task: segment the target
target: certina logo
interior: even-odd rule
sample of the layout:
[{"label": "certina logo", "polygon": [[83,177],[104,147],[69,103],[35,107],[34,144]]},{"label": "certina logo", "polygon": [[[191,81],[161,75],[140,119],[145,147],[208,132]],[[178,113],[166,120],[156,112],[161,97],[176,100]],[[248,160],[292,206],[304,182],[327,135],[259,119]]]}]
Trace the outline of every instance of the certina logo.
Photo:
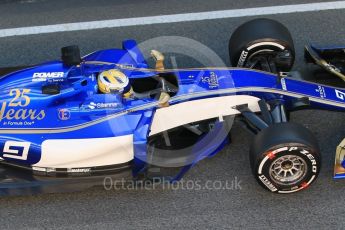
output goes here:
[{"label": "certina logo", "polygon": [[91,103],[87,106],[91,109],[101,109],[110,108],[114,108],[118,106],[118,103],[99,103],[89,102]]},{"label": "certina logo", "polygon": [[62,78],[64,77],[64,72],[38,72],[33,74],[33,77],[32,81],[45,81],[49,79],[53,79]]}]

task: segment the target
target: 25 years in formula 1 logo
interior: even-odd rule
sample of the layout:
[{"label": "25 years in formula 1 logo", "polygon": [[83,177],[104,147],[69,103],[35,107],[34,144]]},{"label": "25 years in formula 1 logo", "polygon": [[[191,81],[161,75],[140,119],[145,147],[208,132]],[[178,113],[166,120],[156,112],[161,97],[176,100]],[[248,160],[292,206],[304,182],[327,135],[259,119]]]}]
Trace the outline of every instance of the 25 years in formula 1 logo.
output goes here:
[{"label": "25 years in formula 1 logo", "polygon": [[26,108],[31,104],[31,99],[29,95],[31,89],[11,89],[9,93],[10,99],[9,101],[5,101],[0,104],[0,121],[3,121],[3,125],[12,125],[10,126],[16,125],[20,126],[25,125],[31,125],[40,120],[44,119],[46,115],[44,109],[30,109]]}]

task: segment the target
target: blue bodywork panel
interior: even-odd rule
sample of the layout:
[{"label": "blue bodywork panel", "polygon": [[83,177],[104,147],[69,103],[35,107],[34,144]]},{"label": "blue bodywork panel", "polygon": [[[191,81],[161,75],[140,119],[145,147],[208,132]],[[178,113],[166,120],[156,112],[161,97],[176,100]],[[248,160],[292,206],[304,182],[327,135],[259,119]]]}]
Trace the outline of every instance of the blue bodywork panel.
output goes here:
[{"label": "blue bodywork panel", "polygon": [[[5,143],[9,141],[31,143],[26,158],[17,158],[5,151],[0,151],[0,156],[4,161],[23,166],[30,166],[40,161],[42,152],[42,144],[45,140],[95,138],[100,138],[133,135],[133,143],[134,157],[132,170],[135,176],[146,168],[145,159],[147,155],[147,143],[153,118],[158,106],[157,98],[145,97],[139,99],[125,98],[117,94],[102,94],[98,92],[97,81],[97,76],[100,72],[111,69],[118,69],[127,75],[132,82],[138,79],[148,79],[163,73],[176,76],[178,84],[178,91],[170,100],[170,106],[188,101],[231,95],[249,95],[269,101],[280,100],[289,110],[299,98],[308,97],[312,107],[343,111],[345,107],[345,90],[286,77],[282,78],[274,74],[248,69],[233,68],[162,70],[150,69],[142,54],[133,40],[123,42],[123,49],[111,49],[98,51],[83,57],[80,65],[74,66],[66,66],[60,61],[49,62],[5,75],[0,80],[0,150],[5,148]],[[206,147],[202,146],[193,148],[194,160],[176,179],[197,162],[218,152],[227,141],[220,140],[212,146]],[[42,92],[42,88],[59,85],[59,93],[50,95]],[[18,146],[10,149],[20,151],[22,147]]]}]

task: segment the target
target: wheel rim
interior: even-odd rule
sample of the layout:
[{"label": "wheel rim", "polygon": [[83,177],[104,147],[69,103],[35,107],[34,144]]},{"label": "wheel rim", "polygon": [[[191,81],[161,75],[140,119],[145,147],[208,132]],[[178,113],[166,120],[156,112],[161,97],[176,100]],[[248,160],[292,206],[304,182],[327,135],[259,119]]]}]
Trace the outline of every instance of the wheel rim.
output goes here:
[{"label": "wheel rim", "polygon": [[269,173],[274,182],[280,185],[290,185],[295,184],[301,181],[305,176],[307,172],[307,166],[306,161],[302,158],[298,156],[294,155],[284,155],[286,156],[279,157],[273,161],[270,168]]},{"label": "wheel rim", "polygon": [[244,67],[252,69],[258,69],[264,71],[270,72],[272,73],[287,72],[291,69],[293,61],[292,55],[290,51],[286,50],[265,49],[261,49],[251,54],[247,59],[244,64]]},{"label": "wheel rim", "polygon": [[277,72],[276,68],[275,67],[274,60],[278,53],[278,51],[276,51],[269,49],[262,49],[264,50],[260,50],[254,53],[249,56],[245,65],[245,67],[253,69],[258,69],[269,72]]}]

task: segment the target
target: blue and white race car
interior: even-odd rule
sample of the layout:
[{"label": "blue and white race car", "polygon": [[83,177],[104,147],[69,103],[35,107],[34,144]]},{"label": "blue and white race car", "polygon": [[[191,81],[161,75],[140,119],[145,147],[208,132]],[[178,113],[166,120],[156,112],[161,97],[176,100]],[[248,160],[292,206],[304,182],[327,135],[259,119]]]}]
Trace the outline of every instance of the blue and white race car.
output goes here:
[{"label": "blue and white race car", "polygon": [[[294,61],[294,48],[290,33],[281,23],[267,19],[257,19],[241,25],[233,34],[229,42],[230,59],[235,68],[164,69],[164,55],[154,49],[151,53],[156,63],[151,69],[134,40],[123,41],[123,48],[102,50],[81,57],[77,46],[62,47],[62,61],[54,61],[34,66],[0,69],[0,179],[0,193],[4,195],[38,192],[52,192],[69,191],[102,184],[104,177],[144,179],[153,180],[158,177],[167,177],[172,181],[177,180],[199,161],[218,153],[229,141],[229,120],[238,114],[255,136],[250,151],[250,161],[254,176],[264,188],[277,193],[290,193],[300,191],[314,182],[320,170],[320,151],[316,139],[310,131],[301,125],[288,122],[289,111],[306,108],[320,108],[332,110],[345,110],[345,92],[343,79],[330,74],[326,83],[313,78],[306,81],[300,74],[290,71]],[[345,176],[343,144],[338,147],[335,177]],[[321,50],[314,47],[313,53],[306,51],[310,61]]]}]

